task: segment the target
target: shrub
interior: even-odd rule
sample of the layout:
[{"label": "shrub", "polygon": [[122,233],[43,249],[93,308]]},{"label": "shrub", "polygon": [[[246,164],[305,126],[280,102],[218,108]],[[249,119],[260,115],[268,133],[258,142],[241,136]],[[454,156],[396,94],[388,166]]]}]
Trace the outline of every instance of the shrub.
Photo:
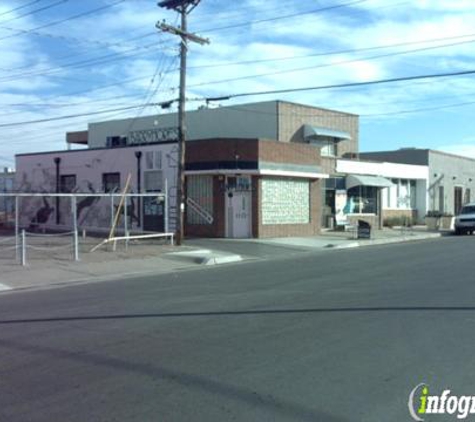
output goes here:
[{"label": "shrub", "polygon": [[450,213],[433,210],[427,212],[426,217],[433,217],[437,218],[446,217],[452,217],[454,216]]},{"label": "shrub", "polygon": [[414,225],[414,221],[412,217],[406,216],[395,216],[393,217],[389,217],[385,219],[384,218],[383,224],[384,226],[392,228],[392,227],[397,226],[403,226],[410,227]]}]

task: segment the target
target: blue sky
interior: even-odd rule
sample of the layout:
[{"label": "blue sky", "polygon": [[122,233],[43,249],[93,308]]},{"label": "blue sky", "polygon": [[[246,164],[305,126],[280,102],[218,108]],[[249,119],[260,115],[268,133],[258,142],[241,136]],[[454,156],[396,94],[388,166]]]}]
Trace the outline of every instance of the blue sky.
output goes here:
[{"label": "blue sky", "polygon": [[[186,106],[189,110],[204,105],[202,98],[241,93],[369,81],[419,75],[475,70],[475,2],[471,0],[306,0],[244,0],[240,1],[202,0],[189,17],[189,29],[211,40],[208,46],[190,45],[187,97],[191,100]],[[161,113],[165,111],[149,104],[177,98],[178,92],[178,46],[176,37],[155,30],[156,22],[164,19],[171,24],[177,24],[176,13],[161,9],[151,0],[2,0],[0,8],[0,127],[2,132],[0,144],[0,166],[13,166],[15,153],[65,149],[65,132],[86,129],[88,122]],[[215,105],[226,105],[280,99],[345,111],[360,115],[360,147],[362,151],[411,147],[433,148],[475,157],[475,122],[474,75],[359,87],[234,98]],[[27,123],[32,121],[49,120],[41,123]]]}]

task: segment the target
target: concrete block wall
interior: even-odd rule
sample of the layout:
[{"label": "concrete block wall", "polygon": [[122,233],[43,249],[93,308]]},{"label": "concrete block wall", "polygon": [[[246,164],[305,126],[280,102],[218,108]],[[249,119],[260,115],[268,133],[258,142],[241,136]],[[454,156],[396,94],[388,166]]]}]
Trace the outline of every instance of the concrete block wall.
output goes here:
[{"label": "concrete block wall", "polygon": [[256,207],[259,211],[257,216],[253,215],[256,221],[257,237],[265,238],[266,237],[280,237],[303,236],[310,236],[320,234],[321,224],[321,180],[310,180],[310,222],[307,224],[262,224],[262,177],[259,180],[256,198]]}]

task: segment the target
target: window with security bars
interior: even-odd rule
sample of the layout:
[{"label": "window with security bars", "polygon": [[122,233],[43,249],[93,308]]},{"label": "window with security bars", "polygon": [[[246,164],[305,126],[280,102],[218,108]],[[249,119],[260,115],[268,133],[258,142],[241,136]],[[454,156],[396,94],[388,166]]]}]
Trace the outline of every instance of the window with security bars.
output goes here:
[{"label": "window with security bars", "polygon": [[211,224],[213,217],[213,176],[201,175],[199,176],[187,176],[187,196],[188,200],[187,209],[187,214],[186,216],[188,224]]}]

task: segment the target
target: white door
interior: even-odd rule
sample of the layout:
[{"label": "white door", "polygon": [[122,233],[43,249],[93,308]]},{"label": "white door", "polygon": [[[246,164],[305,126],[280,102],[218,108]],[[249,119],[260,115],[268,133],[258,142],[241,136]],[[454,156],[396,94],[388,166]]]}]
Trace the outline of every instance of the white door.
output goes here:
[{"label": "white door", "polygon": [[226,236],[230,238],[251,238],[251,191],[233,191],[226,194]]}]

